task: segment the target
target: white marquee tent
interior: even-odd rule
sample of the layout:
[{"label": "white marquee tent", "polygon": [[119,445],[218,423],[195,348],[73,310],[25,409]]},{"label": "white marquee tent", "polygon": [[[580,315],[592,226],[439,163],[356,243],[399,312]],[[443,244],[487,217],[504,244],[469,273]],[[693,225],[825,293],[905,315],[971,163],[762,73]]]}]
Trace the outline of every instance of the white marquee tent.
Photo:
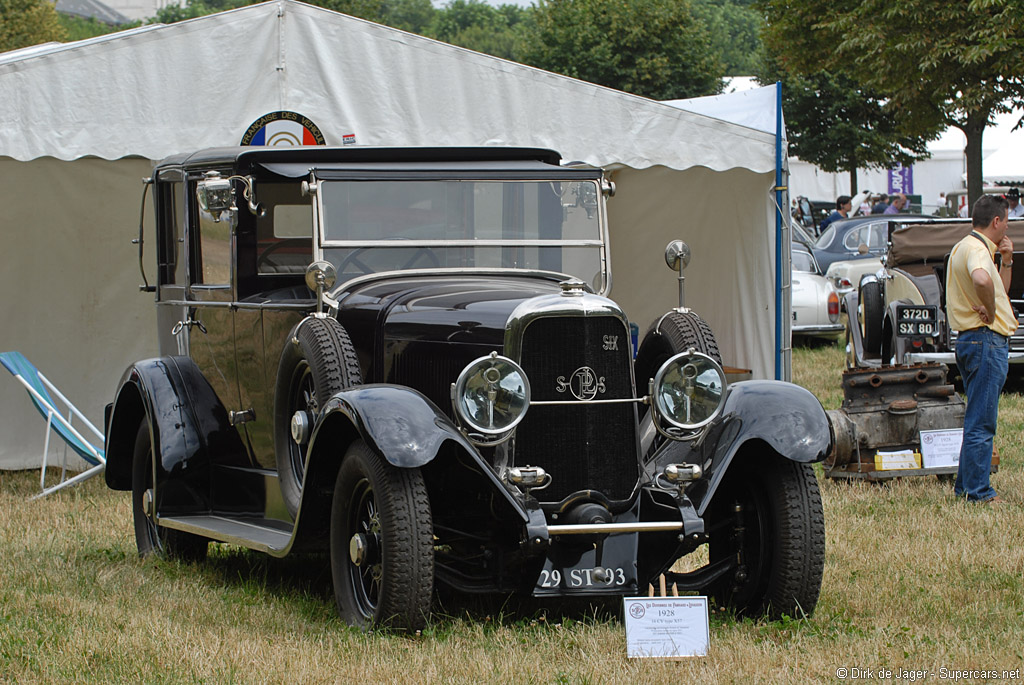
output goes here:
[{"label": "white marquee tent", "polygon": [[[0,350],[21,350],[99,426],[123,369],[132,361],[157,354],[153,295],[139,293],[137,250],[129,241],[136,235],[143,179],[157,159],[189,149],[238,144],[249,125],[265,114],[285,109],[303,114],[319,126],[329,145],[341,145],[346,135],[363,145],[522,145],[554,148],[567,160],[579,160],[611,169],[619,192],[611,201],[613,294],[642,331],[676,301],[676,280],[663,263],[662,248],[672,238],[686,239],[695,255],[686,273],[688,304],[711,322],[727,365],[752,369],[754,378],[788,376],[788,293],[776,287],[775,135],[466,50],[290,0],[278,0],[168,26],[152,26],[70,44],[51,44],[0,55],[0,199],[5,247],[0,275]],[[43,428],[19,385],[0,381],[0,468],[19,468],[40,463]],[[777,316],[782,319],[782,344],[776,345]],[[780,260],[788,274],[788,238]]]}]

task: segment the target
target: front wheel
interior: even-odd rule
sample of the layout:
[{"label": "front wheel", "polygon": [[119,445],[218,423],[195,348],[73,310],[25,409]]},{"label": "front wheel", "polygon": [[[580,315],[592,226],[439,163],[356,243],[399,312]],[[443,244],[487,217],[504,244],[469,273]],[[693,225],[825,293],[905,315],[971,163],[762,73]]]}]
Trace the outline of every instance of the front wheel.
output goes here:
[{"label": "front wheel", "polygon": [[351,625],[361,628],[387,627],[411,631],[423,629],[431,606],[434,574],[433,530],[428,496],[422,473],[417,469],[404,469],[393,466],[371,451],[363,441],[356,441],[348,450],[339,469],[332,504],[330,532],[330,557],[336,603],[342,619]]},{"label": "front wheel", "polygon": [[825,543],[824,517],[819,487],[811,465],[794,462],[774,455],[757,460],[733,461],[706,515],[709,525],[709,559],[711,563],[727,559],[737,560],[736,568],[705,589],[718,605],[730,608],[742,615],[767,615],[771,618],[811,616],[818,600],[823,574]]},{"label": "front wheel", "polygon": [[148,420],[144,419],[140,424],[134,444],[132,476],[132,503],[134,530],[139,556],[144,557],[154,556],[187,561],[198,561],[206,557],[209,540],[193,534],[158,526],[156,522],[156,506],[153,451]]}]

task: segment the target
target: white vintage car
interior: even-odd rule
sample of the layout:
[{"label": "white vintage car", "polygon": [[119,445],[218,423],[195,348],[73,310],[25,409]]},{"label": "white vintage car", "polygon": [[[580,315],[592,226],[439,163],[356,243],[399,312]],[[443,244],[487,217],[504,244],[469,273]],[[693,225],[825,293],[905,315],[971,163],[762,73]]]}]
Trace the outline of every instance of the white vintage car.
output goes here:
[{"label": "white vintage car", "polygon": [[794,243],[792,247],[792,336],[837,339],[843,334],[844,326],[840,321],[840,308],[839,297],[833,284],[823,276],[812,253]]},{"label": "white vintage car", "polygon": [[873,257],[869,259],[862,259],[844,260],[833,262],[824,275],[834,286],[841,300],[846,293],[855,291],[863,276],[877,273],[883,266],[883,258]]}]

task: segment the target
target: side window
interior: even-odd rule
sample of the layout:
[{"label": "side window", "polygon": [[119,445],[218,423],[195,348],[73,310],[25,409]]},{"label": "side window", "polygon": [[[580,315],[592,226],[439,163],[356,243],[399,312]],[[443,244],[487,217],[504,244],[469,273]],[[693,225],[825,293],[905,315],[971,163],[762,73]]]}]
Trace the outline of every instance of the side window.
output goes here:
[{"label": "side window", "polygon": [[312,258],[313,209],[309,198],[302,196],[299,183],[263,183],[258,186],[257,195],[260,203],[267,212],[256,220],[256,271],[258,275],[303,275]]},{"label": "side window", "polygon": [[873,250],[880,250],[886,248],[888,228],[888,222],[875,223],[870,225],[870,240],[869,247]]},{"label": "side window", "polygon": [[159,281],[161,285],[186,285],[185,264],[184,223],[185,218],[184,197],[184,182],[159,182],[155,188],[159,205],[158,221],[160,233],[158,240]]},{"label": "side window", "polygon": [[194,284],[220,286],[231,284],[231,240],[232,220],[229,214],[221,214],[221,221],[215,221],[212,215],[197,207],[199,229],[197,263],[192,272],[192,280]]},{"label": "side window", "polygon": [[867,243],[866,226],[860,226],[850,231],[847,235],[844,241],[844,247],[848,250],[856,252],[860,244]]}]

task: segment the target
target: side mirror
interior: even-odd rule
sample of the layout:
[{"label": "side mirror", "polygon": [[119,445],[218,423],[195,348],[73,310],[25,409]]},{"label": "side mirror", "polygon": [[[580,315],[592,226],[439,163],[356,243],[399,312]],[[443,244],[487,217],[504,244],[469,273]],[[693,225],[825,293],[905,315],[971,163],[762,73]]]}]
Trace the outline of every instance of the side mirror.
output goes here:
[{"label": "side mirror", "polygon": [[315,261],[308,266],[305,273],[305,281],[307,286],[317,294],[317,309],[318,313],[323,313],[323,297],[325,292],[335,285],[337,275],[335,267],[330,263],[326,261]]},{"label": "side mirror", "polygon": [[688,244],[680,240],[673,240],[666,246],[664,256],[666,264],[674,271],[678,271],[679,304],[678,309],[681,311],[685,309],[684,294],[684,286],[685,278],[683,275],[683,271],[689,263],[691,258],[691,252]]}]

